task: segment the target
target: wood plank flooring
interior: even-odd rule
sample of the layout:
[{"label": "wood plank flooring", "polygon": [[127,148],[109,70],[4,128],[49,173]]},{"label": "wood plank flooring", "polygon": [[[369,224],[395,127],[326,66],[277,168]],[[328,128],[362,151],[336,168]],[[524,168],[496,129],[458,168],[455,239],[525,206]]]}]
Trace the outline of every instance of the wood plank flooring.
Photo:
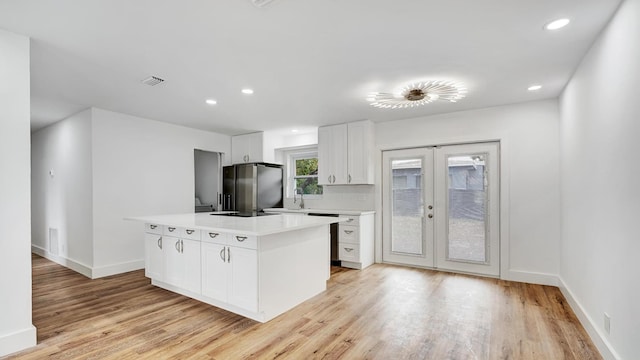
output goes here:
[{"label": "wood plank flooring", "polygon": [[33,255],[33,321],[38,330],[38,346],[7,358],[14,359],[386,359],[601,359],[599,354],[557,288],[526,284],[425,270],[377,264],[362,271],[334,267],[327,291],[267,323],[263,324],[152,286],[141,270],[101,279],[91,280],[40,257]]}]

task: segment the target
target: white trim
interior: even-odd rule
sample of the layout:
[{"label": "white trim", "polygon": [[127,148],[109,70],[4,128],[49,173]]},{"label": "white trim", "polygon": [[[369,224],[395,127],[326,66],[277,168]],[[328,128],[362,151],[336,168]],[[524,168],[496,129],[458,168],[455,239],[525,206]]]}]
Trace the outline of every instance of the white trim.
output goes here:
[{"label": "white trim", "polygon": [[88,278],[92,278],[92,269],[88,266],[67,258],[59,255],[55,255],[44,249],[38,246],[32,244],[31,249],[32,252],[58,264],[68,268],[77,272],[83,275]]},{"label": "white trim", "polygon": [[145,267],[144,258],[139,260],[131,261],[122,263],[114,264],[98,267],[94,267],[92,270],[92,279],[95,279],[118,274],[124,273],[137,270],[144,269]]},{"label": "white trim", "polygon": [[8,355],[37,345],[37,329],[32,325],[24,329],[11,333],[0,336],[0,356]]},{"label": "white trim", "polygon": [[559,284],[558,276],[553,274],[533,272],[518,270],[509,269],[502,274],[501,279],[503,280],[542,285],[553,286],[557,287]]},{"label": "white trim", "polygon": [[90,279],[95,279],[127,272],[142,269],[144,269],[144,259],[122,263],[103,266],[94,268],[67,258],[63,256],[55,255],[40,247],[32,244],[31,249],[32,252],[58,264],[68,268]]},{"label": "white trim", "polygon": [[568,303],[574,312],[599,351],[604,359],[608,359],[617,360],[621,358],[614,349],[614,348],[600,329],[578,301],[564,281],[562,277],[558,277],[559,286],[558,286]]}]

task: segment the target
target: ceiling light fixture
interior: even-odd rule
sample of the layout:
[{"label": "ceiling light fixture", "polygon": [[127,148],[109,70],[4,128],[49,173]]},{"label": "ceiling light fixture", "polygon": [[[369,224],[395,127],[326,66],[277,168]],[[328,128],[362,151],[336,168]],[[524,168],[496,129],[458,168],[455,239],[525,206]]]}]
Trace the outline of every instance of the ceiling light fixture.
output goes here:
[{"label": "ceiling light fixture", "polygon": [[216,105],[217,103],[217,101],[213,99],[207,99],[206,102],[207,104],[212,105]]},{"label": "ceiling light fixture", "polygon": [[541,89],[543,87],[540,85],[533,85],[529,87],[528,86],[528,91],[536,91]]},{"label": "ceiling light fixture", "polygon": [[242,88],[242,93],[245,94],[249,95],[254,93],[255,92],[251,89],[247,88],[243,89]]},{"label": "ceiling light fixture", "polygon": [[429,80],[410,84],[401,88],[398,93],[373,93],[368,96],[366,100],[374,107],[392,109],[414,107],[424,105],[439,100],[451,102],[455,103],[466,96],[467,90],[463,84],[451,81],[437,80]]},{"label": "ceiling light fixture", "polygon": [[557,30],[562,28],[566,26],[570,23],[570,19],[566,18],[561,18],[563,19],[558,19],[548,23],[545,25],[545,29],[548,30]]}]

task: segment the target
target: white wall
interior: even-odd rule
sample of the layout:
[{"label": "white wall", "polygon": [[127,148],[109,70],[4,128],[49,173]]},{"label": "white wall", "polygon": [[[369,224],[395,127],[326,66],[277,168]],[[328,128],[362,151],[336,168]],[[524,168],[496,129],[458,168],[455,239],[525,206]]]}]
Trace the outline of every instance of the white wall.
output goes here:
[{"label": "white wall", "polygon": [[[534,102],[383,123],[376,124],[376,145],[379,150],[442,144],[460,143],[489,140],[501,140],[501,277],[506,279],[556,285],[559,268],[560,230],[559,137],[559,116],[557,100]],[[381,222],[380,213],[381,205],[379,184],[376,189],[378,215],[376,221],[378,250],[380,250]],[[378,160],[377,183],[380,184],[381,160]],[[381,159],[381,151],[376,158]]]},{"label": "white wall", "polygon": [[[640,168],[637,163],[640,152],[640,105],[637,88],[640,83],[640,0],[625,0],[618,12],[587,54],[561,97],[562,229],[561,274],[565,294],[575,302],[574,306],[586,328],[597,342],[605,356],[632,359],[640,359],[640,267],[637,262],[640,251],[640,238],[637,224],[640,217]],[[611,333],[607,335],[603,324],[605,311],[611,316]]]},{"label": "white wall", "polygon": [[[87,270],[93,266],[93,245],[92,241],[93,225],[92,211],[93,207],[92,182],[91,110],[87,109],[65,120],[44,128],[32,134],[32,175],[32,244],[34,251],[86,275],[91,276]],[[58,242],[49,240],[49,229],[56,229],[58,233]]]},{"label": "white wall", "polygon": [[[123,219],[128,216],[194,212],[194,149],[230,153],[230,141],[229,136],[169,124],[99,109],[91,108],[33,134],[33,250],[49,258],[92,278],[107,276],[144,267],[144,247],[141,224]],[[59,255],[49,252],[49,227],[56,227],[59,232]],[[53,170],[53,177],[48,173]]]},{"label": "white wall", "polygon": [[36,344],[36,330],[32,323],[30,228],[30,103],[29,41],[27,37],[13,34],[0,29],[0,169],[0,250],[0,357]]},{"label": "white wall", "polygon": [[231,140],[229,136],[169,124],[94,108],[93,113],[93,200],[94,277],[143,267],[144,251],[141,224],[122,219],[129,216],[194,212],[194,149],[230,153]]}]

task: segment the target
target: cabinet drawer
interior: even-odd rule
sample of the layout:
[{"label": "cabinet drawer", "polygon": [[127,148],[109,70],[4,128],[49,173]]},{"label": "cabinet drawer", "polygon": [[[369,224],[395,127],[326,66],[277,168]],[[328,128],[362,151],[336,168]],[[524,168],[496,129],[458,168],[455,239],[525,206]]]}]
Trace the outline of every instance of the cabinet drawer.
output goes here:
[{"label": "cabinet drawer", "polygon": [[173,226],[165,225],[163,227],[163,234],[166,235],[176,237],[180,237],[182,234],[182,228],[177,227]]},{"label": "cabinet drawer", "polygon": [[182,231],[181,237],[188,239],[200,241],[201,239],[201,230],[197,229],[183,228]]},{"label": "cabinet drawer", "polygon": [[203,242],[220,244],[223,245],[227,245],[229,242],[229,234],[223,233],[216,231],[205,231],[203,230],[201,235],[201,239]]},{"label": "cabinet drawer", "polygon": [[341,261],[360,262],[360,252],[359,245],[356,245],[348,243],[339,243],[339,258]]},{"label": "cabinet drawer", "polygon": [[163,227],[162,225],[147,223],[145,225],[145,232],[155,234],[162,235]]},{"label": "cabinet drawer", "polygon": [[338,237],[339,242],[343,242],[355,244],[359,244],[359,226],[352,226],[340,225],[339,228],[339,239]]},{"label": "cabinet drawer", "polygon": [[234,246],[251,249],[257,249],[257,237],[255,236],[251,236],[239,234],[233,234],[229,240],[229,245]]},{"label": "cabinet drawer", "polygon": [[342,217],[346,217],[349,219],[345,221],[338,223],[341,225],[347,225],[358,226],[359,224],[359,216],[353,215],[339,215]]}]

